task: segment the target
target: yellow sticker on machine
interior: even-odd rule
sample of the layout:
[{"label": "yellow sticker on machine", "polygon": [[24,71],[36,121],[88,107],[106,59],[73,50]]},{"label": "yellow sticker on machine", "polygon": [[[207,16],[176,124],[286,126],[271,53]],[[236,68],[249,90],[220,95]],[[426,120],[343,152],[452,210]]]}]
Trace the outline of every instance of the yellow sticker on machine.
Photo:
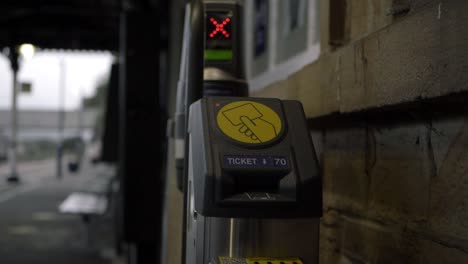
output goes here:
[{"label": "yellow sticker on machine", "polygon": [[298,258],[236,258],[224,257],[220,257],[220,264],[303,264],[303,262]]},{"label": "yellow sticker on machine", "polygon": [[251,101],[237,101],[224,105],[219,111],[217,115],[217,124],[221,131],[227,136],[239,142],[253,144],[259,144],[267,142],[279,137],[282,127],[282,121],[278,114],[271,108],[263,104]]}]

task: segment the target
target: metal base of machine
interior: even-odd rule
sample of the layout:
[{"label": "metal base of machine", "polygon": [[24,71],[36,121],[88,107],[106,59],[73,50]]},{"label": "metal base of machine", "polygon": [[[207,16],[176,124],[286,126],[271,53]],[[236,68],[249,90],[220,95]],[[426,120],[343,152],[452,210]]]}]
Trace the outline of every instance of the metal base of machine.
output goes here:
[{"label": "metal base of machine", "polygon": [[273,264],[303,264],[303,263],[300,259],[296,258],[236,258],[224,257],[220,257],[220,264]]}]

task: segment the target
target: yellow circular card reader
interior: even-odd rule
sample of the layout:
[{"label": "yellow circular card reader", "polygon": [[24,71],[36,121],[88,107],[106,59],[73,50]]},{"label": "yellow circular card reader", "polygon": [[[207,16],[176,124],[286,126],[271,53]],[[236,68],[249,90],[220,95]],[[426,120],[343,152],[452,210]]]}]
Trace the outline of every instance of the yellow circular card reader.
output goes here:
[{"label": "yellow circular card reader", "polygon": [[278,114],[271,108],[261,103],[250,101],[236,101],[223,106],[219,111],[217,115],[217,124],[219,128],[226,136],[242,143],[255,144],[260,144],[269,142],[279,137],[282,129],[282,121]]}]

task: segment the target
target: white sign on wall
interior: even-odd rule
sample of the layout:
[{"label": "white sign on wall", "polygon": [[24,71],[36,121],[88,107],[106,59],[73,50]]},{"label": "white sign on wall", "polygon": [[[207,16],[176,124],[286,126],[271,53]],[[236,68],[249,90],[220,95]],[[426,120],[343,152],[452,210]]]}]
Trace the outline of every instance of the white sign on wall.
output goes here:
[{"label": "white sign on wall", "polygon": [[320,52],[320,41],[319,10],[318,0],[248,0],[244,2],[245,28],[245,53],[247,74],[249,81],[250,91],[256,91],[262,89],[273,83],[286,78],[317,59]]},{"label": "white sign on wall", "polygon": [[254,57],[256,58],[266,53],[268,44],[268,20],[269,4],[268,0],[254,0],[254,12],[255,10],[254,17]]},{"label": "white sign on wall", "polygon": [[281,0],[277,2],[279,12],[276,26],[278,34],[277,35],[277,50],[276,63],[279,63],[303,51],[307,48],[307,9],[308,1],[304,0],[295,0],[281,1]]}]

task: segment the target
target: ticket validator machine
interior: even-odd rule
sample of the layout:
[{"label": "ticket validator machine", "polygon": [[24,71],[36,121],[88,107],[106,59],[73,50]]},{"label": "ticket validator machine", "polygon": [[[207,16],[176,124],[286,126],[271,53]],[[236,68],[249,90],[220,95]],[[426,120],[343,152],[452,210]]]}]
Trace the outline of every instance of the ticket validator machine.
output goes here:
[{"label": "ticket validator machine", "polygon": [[[203,97],[190,104],[187,126],[185,191],[186,205],[184,248],[184,264],[318,264],[318,220],[322,212],[322,189],[320,172],[312,141],[308,130],[302,105],[296,101],[263,98],[233,97],[231,91],[245,88],[245,82],[238,80],[243,78],[241,60],[241,14],[239,5],[231,1],[205,1],[203,5],[193,6],[191,23],[203,23],[203,48],[204,60],[200,63],[204,66]],[[194,34],[200,33],[192,30],[191,37],[195,42]],[[198,87],[191,82],[187,89]],[[189,56],[192,61],[188,65],[193,65],[195,56]],[[215,92],[216,96],[210,96],[210,88]],[[190,98],[190,89],[186,94]],[[227,94],[218,94],[224,90]],[[187,78],[193,81],[197,78]]]},{"label": "ticket validator machine", "polygon": [[[242,62],[242,47],[239,41],[235,41],[241,34],[240,7],[234,1],[206,1],[207,12],[193,19],[198,21],[199,26],[191,24],[191,14],[193,5],[187,3],[184,27],[184,38],[181,57],[176,107],[174,122],[175,154],[177,180],[179,189],[183,190],[183,184],[185,160],[185,152],[186,118],[188,106],[194,99],[203,96],[235,96],[244,97],[248,95],[248,90],[244,74],[244,66]],[[195,83],[203,86],[195,87],[193,80],[189,80],[189,77],[194,75],[194,69],[203,72],[203,78]],[[197,45],[205,42],[205,46],[199,45],[203,49],[202,54],[189,54],[194,48],[190,46],[194,41]],[[198,61],[190,60],[190,55],[201,55]],[[192,39],[192,31],[197,31]]]}]

